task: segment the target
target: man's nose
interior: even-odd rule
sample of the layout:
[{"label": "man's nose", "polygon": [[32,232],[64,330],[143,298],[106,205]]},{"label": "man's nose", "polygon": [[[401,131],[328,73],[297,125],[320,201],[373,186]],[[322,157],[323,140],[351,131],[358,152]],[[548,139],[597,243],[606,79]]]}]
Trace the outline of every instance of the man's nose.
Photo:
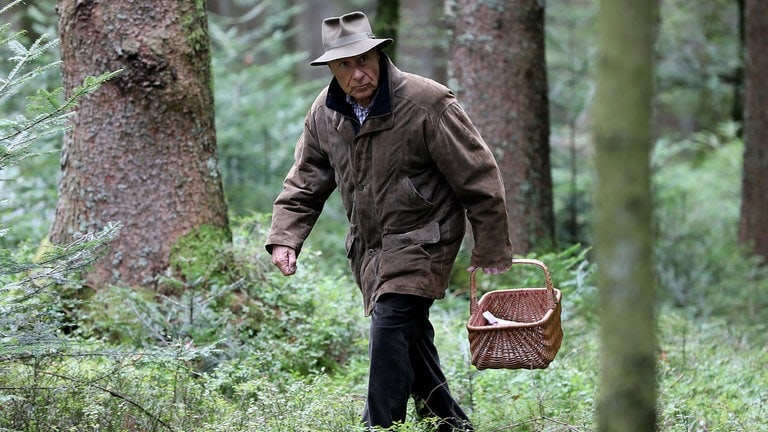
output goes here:
[{"label": "man's nose", "polygon": [[353,77],[355,80],[360,81],[365,77],[365,74],[362,69],[363,68],[355,67],[353,71]]}]

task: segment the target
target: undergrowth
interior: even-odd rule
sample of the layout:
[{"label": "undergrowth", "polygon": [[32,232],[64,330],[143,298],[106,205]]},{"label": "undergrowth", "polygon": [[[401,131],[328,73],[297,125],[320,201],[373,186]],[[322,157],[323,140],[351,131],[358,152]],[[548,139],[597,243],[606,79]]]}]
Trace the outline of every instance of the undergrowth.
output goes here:
[{"label": "undergrowth", "polygon": [[[302,252],[299,273],[287,279],[274,270],[263,246],[270,215],[257,214],[233,221],[233,243],[216,249],[202,266],[194,265],[194,244],[180,252],[183,265],[163,283],[183,289],[160,292],[130,290],[120,286],[91,293],[72,281],[31,292],[20,310],[0,297],[2,311],[33,311],[49,331],[51,340],[33,350],[20,346],[0,352],[0,431],[49,431],[359,431],[367,378],[367,326],[358,292],[342,259],[341,243],[315,238],[324,249],[308,247]],[[735,242],[733,188],[740,177],[738,159],[743,144],[723,134],[695,137],[710,146],[701,151],[700,143],[660,143],[656,176],[658,239],[656,253],[659,266],[658,351],[658,431],[766,431],[768,410],[765,364],[768,360],[766,269],[757,260],[746,257]],[[599,368],[599,319],[593,266],[588,247],[575,246],[561,251],[530,255],[548,264],[555,286],[563,292],[563,344],[554,362],[545,371],[477,370],[470,366],[465,325],[469,312],[465,250],[459,257],[447,297],[431,308],[437,343],[449,385],[479,431],[594,431]],[[535,266],[520,266],[502,276],[480,276],[483,289],[544,286],[542,271]],[[4,319],[0,333],[15,335],[0,339],[4,345],[34,333],[35,327],[11,328],[14,320]],[[431,431],[435,422],[410,415],[407,422],[392,429],[398,431]],[[722,228],[705,236],[701,223]]]}]

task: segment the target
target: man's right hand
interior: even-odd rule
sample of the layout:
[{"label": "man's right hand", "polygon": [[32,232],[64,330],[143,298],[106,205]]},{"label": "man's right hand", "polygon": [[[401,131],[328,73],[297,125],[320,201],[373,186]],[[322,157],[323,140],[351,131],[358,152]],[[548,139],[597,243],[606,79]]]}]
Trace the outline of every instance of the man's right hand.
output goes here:
[{"label": "man's right hand", "polygon": [[289,247],[280,245],[274,245],[272,249],[272,263],[279,268],[284,276],[289,276],[295,274],[297,267],[297,262],[295,250]]},{"label": "man's right hand", "polygon": [[[485,274],[492,275],[497,275],[505,272],[511,268],[511,265],[503,267],[483,267],[482,270]],[[472,265],[467,269],[468,272],[472,272],[476,270],[481,268],[476,266]]]}]

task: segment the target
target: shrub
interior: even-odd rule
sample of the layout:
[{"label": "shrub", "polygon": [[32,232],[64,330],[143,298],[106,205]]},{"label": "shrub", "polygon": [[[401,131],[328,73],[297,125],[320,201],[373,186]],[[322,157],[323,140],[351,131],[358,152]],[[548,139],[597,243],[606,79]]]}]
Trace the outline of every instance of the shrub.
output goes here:
[{"label": "shrub", "polygon": [[654,152],[657,237],[656,251],[661,299],[686,308],[696,315],[725,315],[736,321],[755,320],[768,303],[768,290],[765,283],[768,270],[757,257],[750,257],[738,243],[739,206],[743,144],[735,135],[736,125],[726,124],[716,133],[703,132],[681,142],[659,142]]},{"label": "shrub", "polygon": [[[165,285],[175,284],[179,288],[171,294],[116,287],[96,293],[84,308],[77,332],[81,337],[97,338],[117,344],[125,343],[135,347],[171,346],[179,342],[201,347],[211,345],[216,346],[215,357],[207,359],[206,369],[226,359],[238,359],[261,371],[306,375],[335,369],[351,355],[366,349],[350,342],[362,338],[364,318],[358,292],[350,277],[340,270],[322,271],[322,255],[309,248],[303,249],[300,272],[289,278],[283,277],[271,264],[271,258],[264,249],[268,215],[256,215],[238,219],[234,224],[232,245],[209,258],[206,263],[207,273],[197,269],[194,284],[178,280],[164,280]],[[185,260],[183,253],[175,259]]]}]

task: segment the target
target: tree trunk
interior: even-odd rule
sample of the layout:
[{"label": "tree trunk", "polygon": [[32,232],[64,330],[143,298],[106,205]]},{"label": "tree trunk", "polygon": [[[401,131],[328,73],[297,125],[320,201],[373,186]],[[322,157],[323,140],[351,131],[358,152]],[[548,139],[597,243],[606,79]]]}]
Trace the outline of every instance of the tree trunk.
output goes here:
[{"label": "tree trunk", "polygon": [[64,137],[61,161],[63,173],[51,238],[54,243],[70,242],[74,233],[98,230],[110,221],[121,221],[124,226],[120,236],[113,242],[109,254],[86,274],[86,281],[96,287],[114,284],[152,286],[168,268],[170,250],[175,241],[201,227],[217,229],[225,240],[229,238],[227,213],[218,166],[215,134],[208,29],[203,1],[135,0],[131,2],[88,0],[58,0],[63,85],[68,93],[87,76],[122,69],[120,76],[104,85],[95,93],[81,100],[72,128]]},{"label": "tree trunk", "polygon": [[744,19],[745,19],[745,109],[743,133],[745,145],[742,186],[742,201],[739,232],[740,241],[754,252],[768,260],[768,175],[768,112],[765,108],[765,102],[768,98],[768,84],[765,79],[768,74],[768,58],[765,54],[768,47],[768,15],[764,11],[765,3],[761,0],[746,0]]},{"label": "tree trunk", "polygon": [[[733,73],[732,83],[733,89],[733,99],[731,116],[733,121],[743,126],[737,132],[739,137],[743,139],[744,105],[744,61],[738,63]],[[736,0],[738,11],[738,26],[739,46],[742,60],[745,54],[745,0]]]},{"label": "tree trunk", "polygon": [[526,253],[537,247],[551,247],[554,242],[554,222],[549,144],[549,121],[544,36],[544,4],[537,0],[516,0],[494,3],[471,0],[456,0],[454,9],[447,13],[451,29],[452,72],[456,81],[454,85],[460,100],[480,132],[494,151],[504,178],[510,223],[510,235],[517,253]]},{"label": "tree trunk", "polygon": [[646,0],[602,0],[598,21],[599,48],[595,113],[595,130],[597,185],[594,247],[598,271],[597,282],[600,295],[601,317],[601,372],[598,405],[600,432],[644,432],[656,430],[656,399],[654,286],[655,282],[652,258],[652,200],[650,183],[651,113],[655,6]]},{"label": "tree trunk", "polygon": [[397,59],[396,55],[397,51],[398,36],[398,32],[400,21],[400,0],[378,0],[377,5],[376,14],[373,25],[376,37],[381,38],[392,38],[394,42],[388,47],[384,49],[388,56],[397,64]]}]

